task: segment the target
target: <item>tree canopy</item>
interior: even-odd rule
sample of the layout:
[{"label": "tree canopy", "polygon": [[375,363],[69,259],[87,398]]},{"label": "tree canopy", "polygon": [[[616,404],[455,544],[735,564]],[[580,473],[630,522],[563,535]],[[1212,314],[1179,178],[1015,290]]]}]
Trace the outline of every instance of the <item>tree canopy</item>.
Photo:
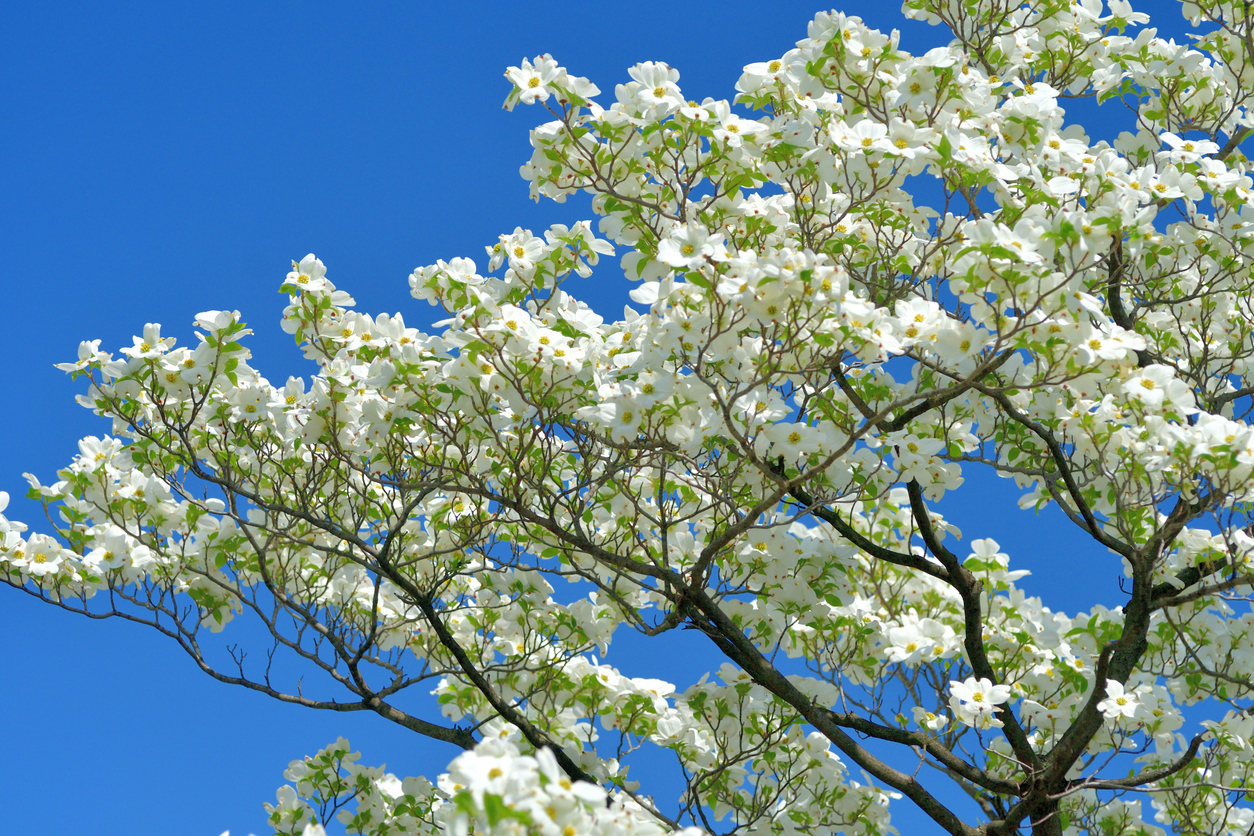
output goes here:
[{"label": "tree canopy", "polygon": [[[610,97],[545,54],[507,70],[507,105],[545,109],[522,174],[537,200],[588,192],[598,219],[502,234],[479,261],[459,257],[414,270],[408,288],[443,312],[427,331],[394,314],[364,315],[313,254],[291,264],[283,326],[317,369],[277,386],[252,367],[239,312],[200,312],[195,344],[180,347],[154,323],[115,356],[89,341],[62,368],[86,384],[79,403],[112,421],[111,435],[80,440],[80,455],[49,485],[28,477],[55,530],[37,534],[0,515],[0,570],[8,584],[71,611],[144,623],[178,643],[211,677],[312,709],[368,712],[451,746],[448,770],[427,780],[362,766],[344,739],[292,765],[269,813],[280,834],[337,819],[358,834],[890,833],[893,808],[914,804],[946,834],[1229,834],[1254,830],[1244,788],[1254,767],[1254,614],[1251,610],[1254,371],[1254,180],[1241,146],[1254,128],[1254,21],[1240,3],[1184,2],[1193,45],[1163,40],[1127,2],[905,2],[904,13],[950,30],[951,44],[916,55],[852,15],[819,13],[793,51],[743,69],[733,100],[687,100],[670,65],[638,63]],[[964,473],[993,472],[1018,496],[1025,536],[1050,536],[1043,511],[1060,512],[1090,543],[1091,588],[1122,570],[1121,606],[1066,614],[1025,593],[1002,545],[979,535],[968,543],[936,506],[963,501]],[[617,631],[651,636],[694,630],[718,662],[687,686],[649,677],[649,658],[615,666],[604,660]],[[234,648],[225,667],[205,651],[206,634],[229,633],[240,616],[269,633],[261,655],[295,658],[312,675],[289,687]],[[579,287],[609,255],[618,256],[636,306],[612,320],[578,300]],[[1122,109],[1125,130],[1102,138],[1065,119],[1073,99]],[[636,765],[660,750],[678,767],[680,788]],[[418,711],[412,693],[435,693],[439,711]]]}]

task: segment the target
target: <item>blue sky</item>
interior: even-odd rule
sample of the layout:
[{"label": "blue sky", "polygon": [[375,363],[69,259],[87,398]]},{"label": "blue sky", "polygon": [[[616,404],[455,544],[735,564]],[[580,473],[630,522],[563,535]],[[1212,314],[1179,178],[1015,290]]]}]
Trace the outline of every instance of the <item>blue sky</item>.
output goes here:
[{"label": "blue sky", "polygon": [[[429,3],[425,4],[123,3],[7,3],[0,11],[0,75],[4,118],[0,141],[0,249],[7,316],[0,337],[8,393],[0,413],[0,488],[16,496],[7,514],[38,526],[38,507],[22,499],[24,470],[48,479],[74,455],[76,439],[110,429],[72,401],[79,388],[51,366],[74,357],[79,340],[98,338],[112,351],[154,321],[183,344],[192,340],[191,319],[201,309],[240,309],[257,334],[250,341],[255,366],[274,382],[311,372],[277,324],[285,301],[276,291],[292,259],[313,251],[327,263],[330,277],[370,313],[402,311],[410,324],[425,326],[436,311],[408,296],[406,277],[414,267],[464,254],[479,259],[498,233],[592,217],[586,200],[533,204],[516,169],[529,157],[528,130],[545,119],[539,109],[502,110],[505,66],[546,51],[611,94],[631,64],[649,59],[673,65],[689,98],[730,98],[742,65],[779,56],[802,36],[815,7],[795,2],[582,4]],[[436,773],[454,753],[369,716],[316,714],[210,681],[172,643],[145,629],[114,621],[90,622],[5,589],[0,614],[5,643],[0,693],[9,755],[0,762],[0,780],[13,794],[0,809],[0,833],[151,836],[268,833],[260,803],[272,800],[287,763],[345,734],[369,764],[386,762],[398,774]],[[1017,512],[1003,482],[973,479],[967,508],[944,506],[970,539],[989,535],[1036,574],[1023,584],[1057,610],[1118,603],[1118,563],[1054,521]],[[903,46],[919,53],[939,43],[939,31],[900,19],[896,4],[856,4],[872,25],[903,28]],[[620,313],[629,286],[615,269],[569,288],[612,318]],[[894,817],[905,833],[933,833],[903,806]],[[1136,6],[1162,15],[1164,29],[1180,26],[1173,3]],[[635,676],[666,676],[660,671],[625,655],[617,660]],[[1073,578],[1096,566],[1094,599]]]}]

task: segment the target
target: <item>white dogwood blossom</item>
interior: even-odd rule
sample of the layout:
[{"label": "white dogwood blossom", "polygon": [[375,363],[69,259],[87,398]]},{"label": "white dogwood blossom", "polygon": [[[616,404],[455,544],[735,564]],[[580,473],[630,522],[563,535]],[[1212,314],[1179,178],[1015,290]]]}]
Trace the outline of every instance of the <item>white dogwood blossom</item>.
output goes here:
[{"label": "white dogwood blossom", "polygon": [[979,728],[996,727],[1000,728],[1003,724],[994,715],[998,706],[1007,702],[1011,697],[1011,687],[1006,685],[994,685],[989,679],[972,677],[963,682],[951,682],[949,689],[951,697],[950,702],[954,716],[963,723]]},{"label": "white dogwood blossom", "polygon": [[[536,199],[588,194],[597,218],[485,236],[486,264],[461,256],[414,269],[409,293],[440,310],[437,324],[415,329],[416,314],[364,314],[313,253],[292,264],[282,325],[312,364],[309,376],[274,384],[253,366],[239,311],[198,313],[190,345],[151,324],[115,355],[88,341],[61,368],[85,384],[79,402],[110,422],[50,483],[27,477],[54,528],[36,532],[0,514],[0,570],[9,584],[86,615],[120,614],[164,632],[209,670],[202,639],[246,617],[326,681],[284,684],[240,661],[216,677],[314,709],[359,708],[450,745],[450,766],[426,780],[360,766],[344,740],[292,765],[268,815],[278,833],[310,833],[333,819],[359,834],[893,834],[891,810],[912,803],[947,834],[1225,834],[1249,831],[1254,729],[1254,519],[1254,173],[1243,149],[1254,127],[1254,21],[1239,3],[1191,0],[1182,9],[1199,28],[1190,42],[1166,41],[1124,0],[1012,4],[905,0],[905,15],[948,29],[950,44],[915,56],[901,40],[838,11],[817,14],[794,50],[744,67],[733,100],[688,100],[671,65],[639,63],[601,104],[597,87],[543,55],[509,68],[506,103],[545,109],[521,174]],[[1092,606],[1064,614],[1018,586],[1025,543],[1047,551],[1058,520],[1085,538],[1085,572],[1067,580]],[[1021,507],[1024,542],[970,541],[938,509],[972,499],[969,476],[994,473]],[[645,641],[679,629],[704,646],[688,682],[658,680],[647,656],[615,653],[615,637],[633,631]],[[615,254],[635,304],[615,320],[579,301],[583,281]],[[1127,109],[1122,133],[1090,136],[1065,110],[1080,99]],[[646,772],[650,750],[677,765],[675,787]],[[432,693],[439,708],[419,716],[414,691]]]}]

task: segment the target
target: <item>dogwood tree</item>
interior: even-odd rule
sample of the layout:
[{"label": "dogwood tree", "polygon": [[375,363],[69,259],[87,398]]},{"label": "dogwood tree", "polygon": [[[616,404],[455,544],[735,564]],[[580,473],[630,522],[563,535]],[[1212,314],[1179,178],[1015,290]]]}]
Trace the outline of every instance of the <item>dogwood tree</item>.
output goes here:
[{"label": "dogwood tree", "polygon": [[[546,111],[522,174],[537,199],[589,192],[598,221],[502,234],[479,261],[458,257],[413,271],[410,292],[444,311],[428,332],[395,315],[359,313],[313,254],[292,263],[283,325],[317,369],[277,386],[251,366],[239,312],[200,312],[193,344],[179,347],[153,323],[115,356],[89,341],[64,369],[87,384],[80,404],[113,421],[50,485],[28,477],[56,530],[38,534],[0,516],[0,566],[9,585],[71,611],[142,622],[178,643],[211,677],[317,710],[362,710],[451,745],[448,771],[429,780],[362,766],[344,739],[292,765],[269,818],[281,834],[337,819],[361,834],[890,833],[893,808],[916,804],[945,834],[1250,833],[1254,819],[1244,791],[1254,769],[1254,616],[1250,611],[1254,379],[1254,185],[1241,144],[1254,128],[1254,23],[1245,4],[1199,0],[1182,5],[1198,36],[1190,47],[1163,39],[1125,2],[906,0],[905,15],[949,28],[952,43],[917,56],[852,15],[819,13],[793,51],[746,67],[732,100],[687,100],[670,65],[642,62],[610,98],[545,55],[509,68],[507,103]],[[1121,606],[1062,614],[1023,592],[1003,546],[984,536],[965,542],[935,504],[962,501],[963,473],[994,472],[1018,493],[1026,535],[1054,508],[1091,541],[1092,592],[1122,567]],[[694,629],[719,663],[682,687],[649,676],[649,660],[604,661],[616,633],[659,634]],[[237,651],[224,668],[203,648],[244,615],[318,676],[288,689]],[[609,318],[576,298],[600,258],[618,252],[636,307]],[[1065,103],[1088,98],[1122,114],[1126,129],[1101,138],[1066,120]],[[680,788],[631,766],[649,748],[674,759]],[[415,713],[410,692],[437,694],[439,711]]]}]

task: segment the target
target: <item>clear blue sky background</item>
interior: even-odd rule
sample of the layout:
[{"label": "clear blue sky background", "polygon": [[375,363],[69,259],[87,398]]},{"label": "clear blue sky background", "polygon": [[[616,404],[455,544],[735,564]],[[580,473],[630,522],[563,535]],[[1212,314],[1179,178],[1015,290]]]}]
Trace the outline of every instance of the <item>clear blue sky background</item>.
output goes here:
[{"label": "clear blue sky background", "polygon": [[[71,459],[79,436],[108,433],[109,426],[72,402],[79,388],[51,366],[73,358],[80,339],[100,338],[114,352],[152,320],[188,344],[195,312],[238,307],[253,328],[254,364],[273,381],[311,373],[278,325],[284,299],[275,293],[292,259],[314,251],[366,312],[401,311],[410,324],[425,326],[436,310],[408,296],[406,277],[415,266],[463,254],[478,258],[499,232],[591,217],[586,199],[533,205],[516,170],[529,156],[528,130],[545,119],[540,109],[503,110],[505,66],[545,51],[602,88],[606,105],[631,64],[664,60],[681,71],[680,84],[690,98],[730,98],[742,65],[779,56],[803,36],[815,7],[799,2],[479,3],[140,3],[7,3],[0,6],[0,275],[6,314],[0,337],[5,395],[0,412],[0,486],[15,496],[7,515],[39,526],[38,507],[22,498],[24,470],[48,480]],[[169,640],[121,622],[87,622],[6,588],[0,591],[0,709],[5,717],[0,782],[11,794],[0,810],[0,834],[151,836],[268,833],[260,803],[272,800],[285,765],[344,734],[372,765],[384,762],[399,774],[436,774],[454,753],[370,716],[313,713],[210,681]],[[1057,523],[1016,511],[1007,483],[971,476],[966,507],[947,502],[944,510],[973,538],[990,535],[1035,575],[1023,583],[1057,610],[1118,603],[1119,562]],[[704,648],[683,646],[661,670],[632,643],[613,659],[632,675],[687,679],[709,660]],[[902,20],[894,3],[850,6],[880,28],[903,28],[903,46],[919,53],[941,42],[938,30]],[[622,310],[628,285],[615,268],[570,288],[612,318]],[[1169,32],[1181,26],[1175,3],[1142,4]],[[935,832],[902,804],[893,818],[906,834]]]}]

